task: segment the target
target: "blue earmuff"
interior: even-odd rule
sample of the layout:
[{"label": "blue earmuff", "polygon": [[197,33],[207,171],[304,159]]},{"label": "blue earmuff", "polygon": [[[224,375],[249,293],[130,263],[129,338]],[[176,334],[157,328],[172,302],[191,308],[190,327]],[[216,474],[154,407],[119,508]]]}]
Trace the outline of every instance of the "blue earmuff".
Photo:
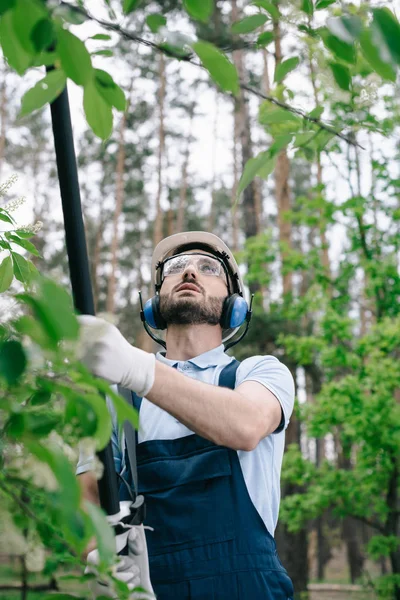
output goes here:
[{"label": "blue earmuff", "polygon": [[227,297],[224,302],[220,323],[223,329],[233,329],[241,326],[245,321],[249,309],[246,300],[239,294],[235,293]]},{"label": "blue earmuff", "polygon": [[144,319],[147,324],[154,329],[162,330],[166,329],[167,325],[165,321],[161,315],[160,308],[160,300],[159,295],[155,295],[155,296],[149,299],[145,304],[143,310]]},{"label": "blue earmuff", "polygon": [[[223,329],[233,329],[241,326],[245,321],[249,310],[247,302],[243,297],[236,293],[227,297],[224,302],[220,323]],[[160,302],[159,295],[155,295],[145,303],[143,311],[145,322],[152,328],[162,330],[166,329],[167,325],[160,312]]]}]

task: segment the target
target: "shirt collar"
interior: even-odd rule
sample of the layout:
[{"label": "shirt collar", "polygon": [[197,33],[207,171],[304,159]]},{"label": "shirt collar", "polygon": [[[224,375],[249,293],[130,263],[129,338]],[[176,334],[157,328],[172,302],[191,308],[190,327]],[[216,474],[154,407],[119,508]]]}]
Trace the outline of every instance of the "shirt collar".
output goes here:
[{"label": "shirt collar", "polygon": [[212,349],[186,361],[179,361],[167,359],[161,352],[156,353],[156,358],[162,362],[170,366],[174,366],[179,363],[188,362],[202,369],[219,365],[227,364],[231,361],[231,357],[227,356],[224,351],[224,345],[222,344]]}]

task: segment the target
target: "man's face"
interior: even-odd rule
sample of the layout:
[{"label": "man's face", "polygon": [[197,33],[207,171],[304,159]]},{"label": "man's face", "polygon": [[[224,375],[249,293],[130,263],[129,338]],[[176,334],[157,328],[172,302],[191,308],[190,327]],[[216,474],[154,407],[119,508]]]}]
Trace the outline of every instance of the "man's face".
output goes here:
[{"label": "man's face", "polygon": [[228,294],[225,271],[221,268],[221,273],[217,276],[204,273],[207,260],[195,253],[208,254],[201,251],[192,250],[182,254],[187,255],[194,255],[187,262],[182,272],[175,274],[173,271],[164,278],[160,292],[160,306],[161,314],[167,324],[202,324],[217,325],[220,320],[224,300]]}]

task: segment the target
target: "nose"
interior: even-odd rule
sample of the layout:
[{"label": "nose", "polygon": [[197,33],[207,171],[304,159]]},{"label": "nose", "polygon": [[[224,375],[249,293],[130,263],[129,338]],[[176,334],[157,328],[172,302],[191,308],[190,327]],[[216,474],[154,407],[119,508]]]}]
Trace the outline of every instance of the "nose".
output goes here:
[{"label": "nose", "polygon": [[194,264],[190,262],[186,267],[182,274],[182,277],[184,280],[189,279],[196,279],[197,277],[197,272],[196,268]]}]

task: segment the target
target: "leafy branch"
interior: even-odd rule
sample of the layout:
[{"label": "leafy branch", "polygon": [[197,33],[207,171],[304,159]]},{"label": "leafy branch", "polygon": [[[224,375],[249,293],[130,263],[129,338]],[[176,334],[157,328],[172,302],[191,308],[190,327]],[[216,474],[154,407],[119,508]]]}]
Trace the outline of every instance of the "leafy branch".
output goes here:
[{"label": "leafy branch", "polygon": [[[124,38],[133,41],[151,48],[171,58],[175,58],[189,63],[197,67],[204,68],[200,62],[193,60],[194,54],[190,51],[184,51],[180,48],[175,48],[171,45],[158,44],[149,40],[144,39],[133,32],[124,28],[119,25],[96,17],[81,7],[71,5],[63,1],[60,3],[87,19],[95,22],[107,30],[117,33]],[[322,130],[326,131],[343,140],[349,145],[362,147],[350,137],[343,134],[334,128],[322,122],[319,118],[311,116],[300,109],[294,107],[271,96],[263,94],[261,91],[250,86],[239,80],[239,87],[243,90],[253,95],[263,99],[314,124]],[[231,50],[238,49],[232,46]]]}]

